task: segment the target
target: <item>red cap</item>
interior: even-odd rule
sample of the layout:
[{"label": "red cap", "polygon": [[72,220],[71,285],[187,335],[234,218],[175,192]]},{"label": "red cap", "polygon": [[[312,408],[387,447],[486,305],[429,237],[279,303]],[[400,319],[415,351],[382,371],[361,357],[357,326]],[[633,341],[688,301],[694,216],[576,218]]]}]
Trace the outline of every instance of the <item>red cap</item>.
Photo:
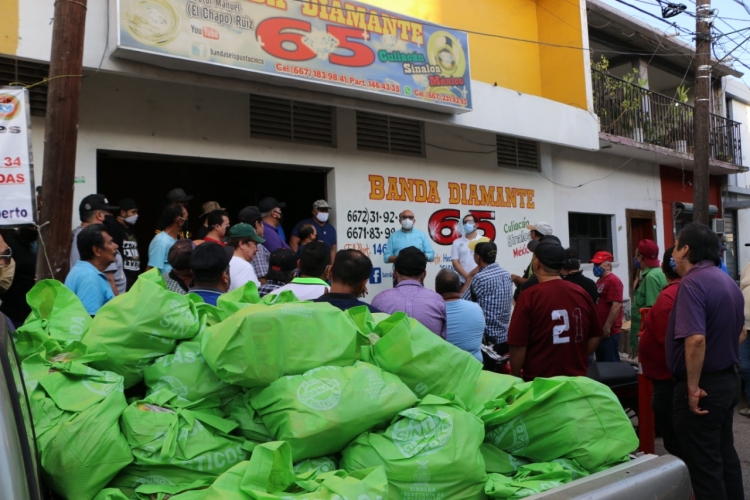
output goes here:
[{"label": "red cap", "polygon": [[648,267],[652,268],[656,267],[660,267],[661,263],[659,259],[659,249],[657,244],[653,240],[645,239],[639,242],[637,249],[643,257],[645,263]]},{"label": "red cap", "polygon": [[614,262],[614,257],[610,252],[604,251],[598,251],[589,262],[596,264],[600,264],[604,262]]}]

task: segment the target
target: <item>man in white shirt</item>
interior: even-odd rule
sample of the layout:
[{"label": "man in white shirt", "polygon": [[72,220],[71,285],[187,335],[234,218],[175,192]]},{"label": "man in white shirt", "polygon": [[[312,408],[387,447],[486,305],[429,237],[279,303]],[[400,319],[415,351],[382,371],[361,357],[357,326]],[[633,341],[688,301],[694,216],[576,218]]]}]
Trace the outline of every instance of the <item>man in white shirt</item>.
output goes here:
[{"label": "man in white shirt", "polygon": [[230,262],[230,291],[243,286],[249,281],[254,282],[259,288],[260,282],[251,263],[257,250],[257,244],[266,241],[258,235],[252,225],[244,223],[239,223],[229,228],[227,245],[235,250]]},{"label": "man in white shirt", "polygon": [[457,239],[452,244],[451,259],[454,268],[459,275],[461,283],[465,283],[468,276],[477,266],[474,260],[474,250],[469,248],[469,243],[480,239],[482,237],[478,234],[476,218],[471,214],[467,214],[463,219],[462,230],[464,235]]},{"label": "man in white shirt", "polygon": [[292,279],[292,282],[271,292],[271,294],[279,294],[287,290],[291,290],[300,301],[316,299],[330,291],[330,285],[325,281],[331,264],[331,254],[329,245],[321,241],[314,241],[305,245],[298,262],[298,266],[300,277]]}]

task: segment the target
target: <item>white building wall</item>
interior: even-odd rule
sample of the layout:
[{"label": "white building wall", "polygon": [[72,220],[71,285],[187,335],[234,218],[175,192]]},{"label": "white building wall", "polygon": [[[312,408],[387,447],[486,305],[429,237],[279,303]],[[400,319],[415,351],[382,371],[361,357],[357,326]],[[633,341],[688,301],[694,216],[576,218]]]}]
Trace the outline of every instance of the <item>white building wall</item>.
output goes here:
[{"label": "white building wall", "polygon": [[[569,241],[568,212],[574,212],[613,215],[613,253],[616,260],[612,271],[623,281],[625,298],[629,298],[628,258],[631,254],[627,247],[626,209],[646,210],[655,212],[656,227],[655,232],[660,251],[664,251],[663,224],[663,208],[658,164],[640,161],[605,154],[605,150],[593,153],[551,146],[550,155],[552,166],[549,178],[557,184],[553,188],[555,213],[553,223],[555,233],[567,248]],[[591,263],[583,266],[586,276],[594,279]],[[561,185],[582,187],[567,188]]]}]

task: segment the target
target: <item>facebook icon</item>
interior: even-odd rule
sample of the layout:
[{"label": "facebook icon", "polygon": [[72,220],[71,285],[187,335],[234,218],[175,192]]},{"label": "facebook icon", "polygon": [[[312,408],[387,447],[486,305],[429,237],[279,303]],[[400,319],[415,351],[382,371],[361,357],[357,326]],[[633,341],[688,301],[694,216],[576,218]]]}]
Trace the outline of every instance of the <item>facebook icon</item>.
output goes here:
[{"label": "facebook icon", "polygon": [[371,275],[369,281],[370,284],[379,284],[382,282],[381,269],[382,268],[376,267],[372,269]]}]

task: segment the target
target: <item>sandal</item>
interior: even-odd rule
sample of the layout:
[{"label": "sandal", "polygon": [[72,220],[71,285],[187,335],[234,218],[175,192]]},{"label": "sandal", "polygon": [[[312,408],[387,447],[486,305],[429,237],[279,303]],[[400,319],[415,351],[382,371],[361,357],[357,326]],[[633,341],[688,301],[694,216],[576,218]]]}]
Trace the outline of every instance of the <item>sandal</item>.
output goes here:
[{"label": "sandal", "polygon": [[750,417],[750,407],[747,407],[739,411],[740,415],[747,417]]}]

